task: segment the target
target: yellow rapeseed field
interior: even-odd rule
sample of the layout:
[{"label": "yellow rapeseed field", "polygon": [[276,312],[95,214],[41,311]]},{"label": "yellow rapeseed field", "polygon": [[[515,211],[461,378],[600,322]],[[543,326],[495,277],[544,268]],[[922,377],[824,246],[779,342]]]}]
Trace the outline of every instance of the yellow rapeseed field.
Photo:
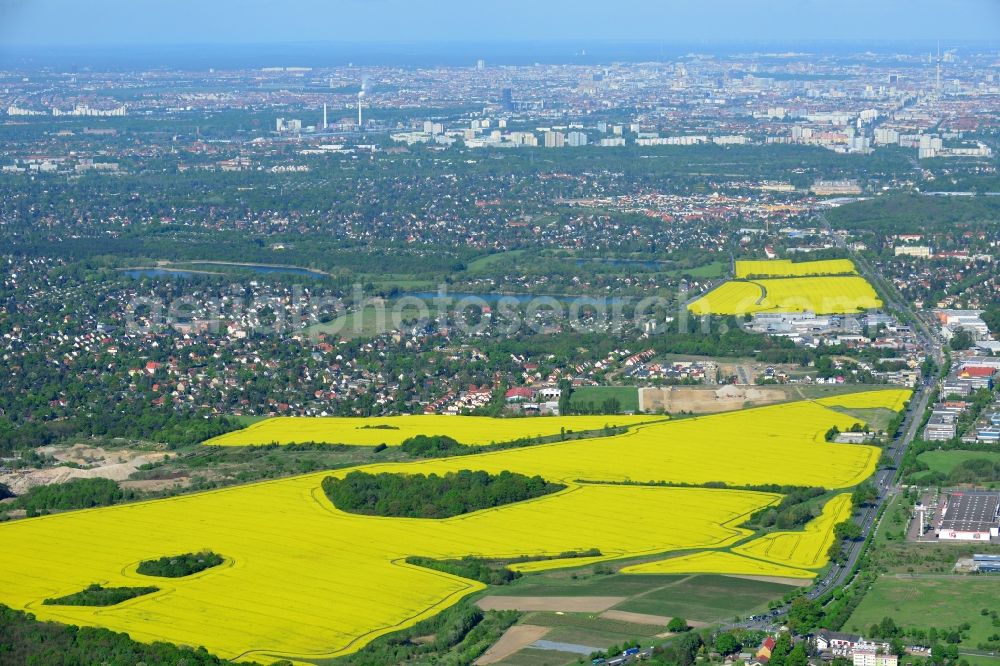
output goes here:
[{"label": "yellow rapeseed field", "polygon": [[882,303],[869,283],[861,276],[842,276],[838,277],[811,277],[762,279],[750,281],[728,281],[687,306],[696,315],[716,314],[721,315],[739,315],[760,312],[797,312],[810,311],[819,314],[843,314],[882,307]]},{"label": "yellow rapeseed field", "polygon": [[827,553],[834,540],[834,526],[850,517],[851,513],[851,495],[847,492],[834,497],[825,506],[821,515],[808,523],[803,530],[771,533],[733,548],[733,552],[755,558],[806,569],[814,569],[824,566],[828,560]]},{"label": "yellow rapeseed field", "polygon": [[827,502],[821,515],[807,524],[803,530],[774,532],[732,547],[731,551],[706,551],[625,567],[621,571],[628,574],[676,574],[703,573],[776,576],[798,578],[812,578],[818,573],[808,569],[818,569],[826,565],[828,551],[834,540],[834,526],[851,516],[851,495],[843,492]]},{"label": "yellow rapeseed field", "polygon": [[[777,495],[738,491],[617,486],[572,486],[561,493],[518,504],[444,520],[380,518],[346,514],[335,509],[319,488],[325,473],[149,502],[62,514],[0,525],[0,538],[9,546],[0,550],[0,602],[35,613],[39,618],[124,631],[141,641],[164,640],[206,648],[224,657],[309,659],[349,653],[380,634],[408,626],[435,613],[483,585],[404,563],[409,554],[451,559],[468,554],[507,557],[599,548],[608,557],[642,555],[684,548],[722,546],[747,535],[733,526],[749,513],[778,500]],[[149,584],[150,578],[134,572],[142,559],[210,548],[231,562],[187,579],[156,579],[161,591],[111,608],[43,606],[41,600],[77,591],[94,581],[110,585]]]},{"label": "yellow rapeseed field", "polygon": [[382,417],[277,417],[257,422],[244,429],[228,433],[206,441],[205,445],[232,446],[303,443],[308,442],[372,446],[380,444],[397,445],[416,435],[446,435],[465,445],[484,445],[559,434],[561,430],[572,431],[598,430],[610,425],[625,426],[665,419],[665,417],[647,415],[531,417],[527,418],[495,418],[476,416],[409,415]]},{"label": "yellow rapeseed field", "polygon": [[693,302],[687,308],[696,315],[751,313],[767,309],[764,303],[766,295],[759,283],[746,281],[727,281]]},{"label": "yellow rapeseed field", "polygon": [[815,577],[815,572],[754,559],[723,551],[705,551],[621,568],[621,572],[627,574],[718,574],[772,576],[807,579]]},{"label": "yellow rapeseed field", "polygon": [[833,396],[819,399],[815,402],[825,406],[836,406],[849,409],[861,409],[884,408],[900,412],[913,393],[910,389],[885,389],[887,390],[869,391]]},{"label": "yellow rapeseed field", "polygon": [[856,274],[857,270],[853,262],[848,259],[840,259],[799,262],[793,262],[787,259],[778,260],[747,260],[735,262],[735,277],[739,279],[755,276],[760,277],[784,277]]},{"label": "yellow rapeseed field", "polygon": [[835,488],[854,486],[873,472],[881,451],[875,447],[826,443],[825,432],[833,425],[847,431],[858,419],[809,402],[797,402],[713,415],[635,426],[627,433],[614,437],[562,442],[443,459],[374,465],[371,470],[392,472],[439,473],[468,468],[496,473],[506,470],[528,475],[540,474],[553,481],[653,482],[666,481],[698,484],[719,481],[732,485],[776,484],[813,485]]},{"label": "yellow rapeseed field", "polygon": [[[348,474],[345,469],[159,500],[2,523],[0,526],[0,602],[38,614],[39,618],[124,631],[141,641],[163,640],[197,646],[229,658],[306,660],[352,653],[378,635],[406,627],[447,607],[482,586],[475,582],[405,564],[407,555],[450,558],[472,555],[495,557],[546,556],[598,548],[603,556],[588,561],[691,550],[728,548],[752,535],[738,526],[751,513],[779,501],[780,495],[736,490],[627,485],[621,482],[726,482],[737,486],[767,483],[848,487],[871,475],[879,454],[878,448],[826,443],[823,434],[833,425],[846,429],[857,420],[812,402],[801,402],[638,426],[623,435],[534,446],[450,458],[364,466],[370,472],[425,473],[465,469],[536,474],[568,485],[564,491],[537,499],[442,520],[369,517],[343,513],[331,505],[320,487],[324,476]],[[42,600],[76,592],[90,584],[135,585],[151,582],[134,571],[141,560],[204,549],[210,549],[226,557],[226,564],[183,579],[155,579],[161,591],[108,608],[44,606]],[[792,575],[799,560],[815,561],[808,535],[803,556],[776,536],[765,555],[776,559],[767,566],[751,562],[739,565],[772,575]],[[524,571],[585,564],[587,560],[564,559],[521,564]]]}]

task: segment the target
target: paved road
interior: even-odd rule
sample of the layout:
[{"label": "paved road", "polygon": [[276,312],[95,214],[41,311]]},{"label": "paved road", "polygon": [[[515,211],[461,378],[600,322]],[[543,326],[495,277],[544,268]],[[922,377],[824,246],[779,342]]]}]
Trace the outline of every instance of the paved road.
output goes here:
[{"label": "paved road", "polygon": [[[878,492],[877,502],[863,508],[858,520],[863,538],[850,544],[845,564],[834,564],[823,579],[816,581],[805,595],[808,599],[816,599],[833,589],[849,584],[853,569],[865,546],[865,542],[877,525],[876,521],[881,509],[899,490],[896,480],[898,469],[908,447],[917,435],[922,418],[933,390],[934,379],[925,380],[916,388],[897,436],[883,451],[893,460],[893,465],[878,470],[871,480]],[[901,313],[908,313],[915,323],[915,332],[926,354],[933,357],[940,367],[944,360],[941,339],[913,309],[903,301],[894,288],[865,258],[851,250],[852,258],[862,274],[872,282],[882,287],[889,308]],[[786,604],[755,620],[744,621],[728,626],[770,630],[781,623],[790,608]],[[842,237],[833,234],[829,223],[824,214],[820,211],[817,216],[840,248],[849,249]]]},{"label": "paved road", "polygon": [[[850,544],[845,564],[834,564],[823,578],[816,581],[805,595],[810,600],[816,599],[835,588],[847,584],[857,561],[863,551],[867,537],[877,525],[876,520],[883,505],[891,499],[898,489],[894,481],[899,464],[905,454],[906,449],[916,436],[931,393],[932,382],[924,382],[916,389],[899,434],[884,450],[893,460],[893,466],[878,470],[871,480],[879,494],[876,502],[863,508],[857,520],[862,532],[862,538]],[[785,605],[756,620],[744,621],[730,626],[735,627],[745,627],[755,629],[771,629],[782,622],[790,607]]]},{"label": "paved road", "polygon": [[943,363],[942,340],[927,324],[925,320],[914,312],[912,308],[903,298],[894,285],[873,267],[867,258],[850,249],[843,237],[833,233],[832,227],[824,212],[816,210],[816,216],[839,248],[847,250],[861,273],[866,279],[880,287],[887,300],[886,304],[888,308],[902,313],[908,313],[913,319],[916,330],[927,353],[934,357],[939,366]]}]

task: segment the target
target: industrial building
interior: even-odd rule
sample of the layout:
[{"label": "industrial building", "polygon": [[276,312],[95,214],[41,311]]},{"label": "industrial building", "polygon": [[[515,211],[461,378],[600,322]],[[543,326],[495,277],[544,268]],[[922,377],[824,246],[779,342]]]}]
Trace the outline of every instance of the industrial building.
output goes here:
[{"label": "industrial building", "polygon": [[1000,573],[1000,555],[973,554],[973,563],[974,571],[978,573]]},{"label": "industrial building", "polygon": [[986,357],[976,357],[967,359],[958,367],[952,370],[941,384],[940,395],[946,399],[933,406],[931,415],[924,430],[923,438],[928,441],[945,441],[961,436],[966,442],[997,443],[1000,439],[1000,433],[991,413],[986,415],[988,423],[965,432],[957,432],[957,425],[959,417],[966,412],[972,403],[963,399],[980,390],[991,390],[994,385],[994,378],[1000,370],[1000,360]]},{"label": "industrial building", "polygon": [[991,538],[997,538],[1000,525],[1000,492],[964,491],[952,491],[948,495],[937,531],[938,540],[974,541],[989,542]]}]

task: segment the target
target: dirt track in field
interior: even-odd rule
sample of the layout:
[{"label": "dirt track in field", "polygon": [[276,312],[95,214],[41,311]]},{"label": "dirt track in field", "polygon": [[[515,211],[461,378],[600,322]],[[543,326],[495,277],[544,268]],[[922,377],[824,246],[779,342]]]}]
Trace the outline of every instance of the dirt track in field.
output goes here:
[{"label": "dirt track in field", "polygon": [[516,625],[507,629],[505,633],[482,655],[473,663],[478,666],[496,663],[515,653],[521,649],[544,637],[552,628],[533,625]]}]

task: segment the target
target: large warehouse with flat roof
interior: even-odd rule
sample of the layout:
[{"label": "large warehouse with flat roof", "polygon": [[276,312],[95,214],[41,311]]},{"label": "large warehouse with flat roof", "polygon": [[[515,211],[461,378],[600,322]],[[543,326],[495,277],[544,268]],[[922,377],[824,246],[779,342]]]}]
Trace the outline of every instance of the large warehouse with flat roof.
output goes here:
[{"label": "large warehouse with flat roof", "polygon": [[966,491],[951,491],[948,496],[937,531],[938,538],[942,540],[982,541],[988,542],[992,538],[997,538],[1000,527],[1000,492]]},{"label": "large warehouse with flat roof", "polygon": [[1000,556],[996,555],[980,554],[974,554],[973,558],[974,566],[974,570],[979,573],[1000,573]]}]

